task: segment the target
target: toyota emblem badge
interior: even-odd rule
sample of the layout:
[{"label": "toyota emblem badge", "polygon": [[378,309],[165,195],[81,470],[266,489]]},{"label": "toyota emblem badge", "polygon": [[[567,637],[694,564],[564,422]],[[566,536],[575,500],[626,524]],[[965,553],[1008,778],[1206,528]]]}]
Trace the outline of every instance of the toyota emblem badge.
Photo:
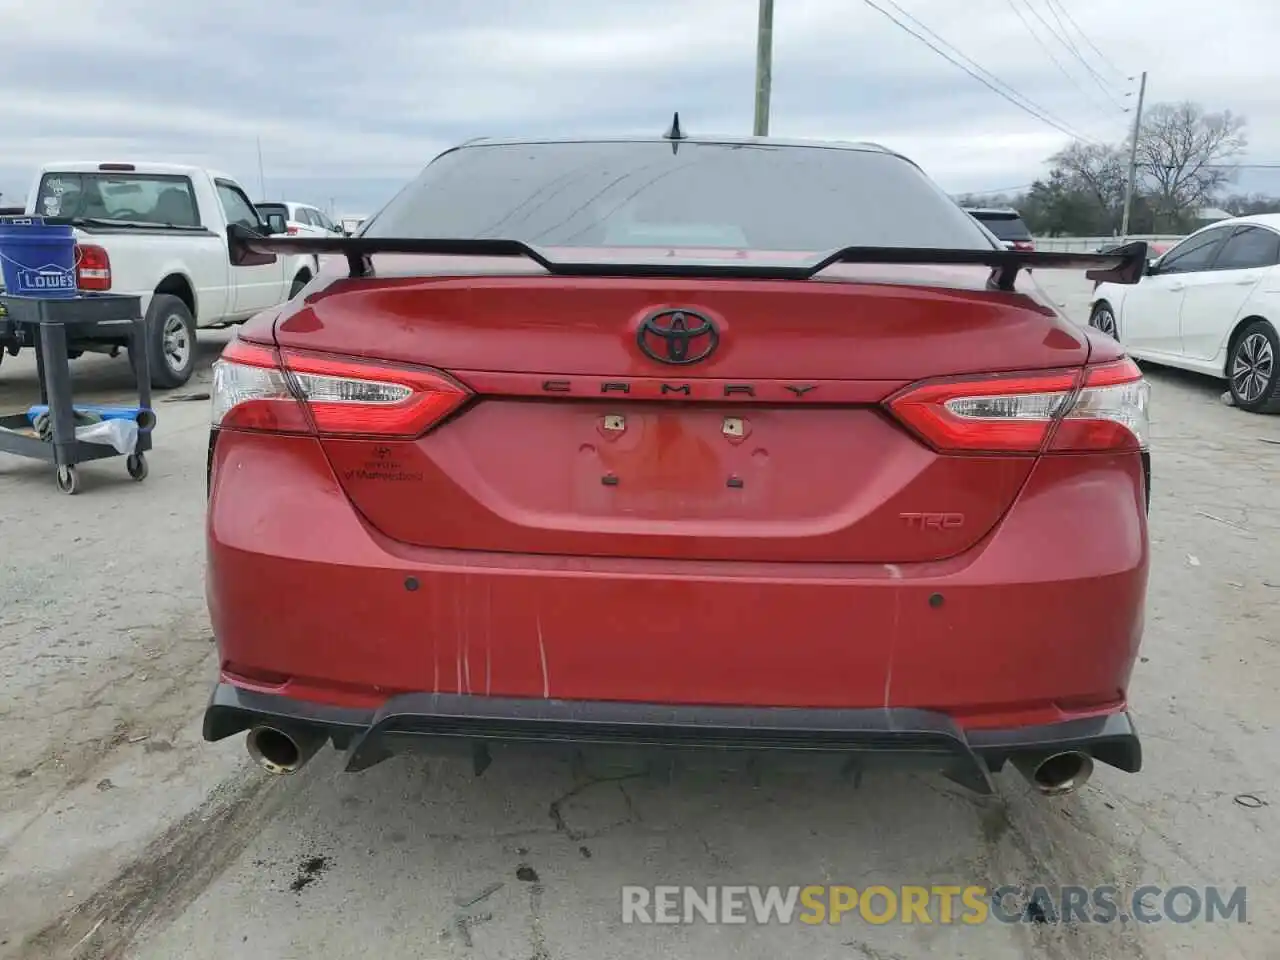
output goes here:
[{"label": "toyota emblem badge", "polygon": [[686,309],[665,309],[649,315],[638,327],[637,342],[640,349],[650,359],[664,364],[679,365],[693,364],[706,359],[718,348],[719,332],[715,324],[705,315]]}]

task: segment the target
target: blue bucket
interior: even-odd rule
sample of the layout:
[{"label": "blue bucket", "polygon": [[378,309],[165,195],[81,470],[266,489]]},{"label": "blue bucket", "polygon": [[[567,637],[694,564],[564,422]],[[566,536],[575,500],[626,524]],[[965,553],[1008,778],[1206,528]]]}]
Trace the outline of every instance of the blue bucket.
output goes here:
[{"label": "blue bucket", "polygon": [[14,217],[0,223],[0,264],[3,268],[5,291],[12,295],[46,298],[74,298],[78,293],[74,230],[73,226],[47,224],[39,217]]}]

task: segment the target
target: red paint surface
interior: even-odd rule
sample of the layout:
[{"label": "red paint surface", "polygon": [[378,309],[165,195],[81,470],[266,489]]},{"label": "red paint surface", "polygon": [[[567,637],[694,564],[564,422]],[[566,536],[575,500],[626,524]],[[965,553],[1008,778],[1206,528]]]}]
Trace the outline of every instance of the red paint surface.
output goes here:
[{"label": "red paint surface", "polygon": [[[274,332],[281,347],[431,366],[476,391],[470,403],[416,440],[325,439],[223,430],[217,442],[208,517],[208,598],[227,679],[333,703],[370,704],[409,690],[668,703],[859,707],[893,705],[945,709],[970,726],[1015,725],[1121,708],[1141,631],[1148,558],[1138,453],[943,455],[892,418],[879,403],[909,382],[932,377],[1079,367],[1112,349],[1026,296],[966,290],[838,283],[624,281],[478,276],[337,283],[284,310]],[[657,364],[635,348],[636,325],[651,311],[668,307],[699,309],[720,324],[721,347],[709,360],[683,369]],[[263,319],[245,331],[259,341],[271,335]],[[666,395],[660,385],[687,383],[690,394]],[[752,394],[723,395],[729,385],[751,385]],[[742,437],[726,433],[726,418],[741,422]]]},{"label": "red paint surface", "polygon": [[[582,558],[410,547],[379,535],[352,509],[317,441],[226,431],[217,444],[208,525],[208,596],[222,659],[291,677],[278,691],[337,703],[370,704],[407,690],[686,703],[834,706],[910,705],[948,710],[973,725],[1058,719],[1060,702],[1122,703],[1141,630],[1148,557],[1137,454],[1042,457],[1013,510],[981,544],[950,560],[915,564],[734,562]],[[419,590],[406,591],[405,577],[417,577]],[[938,609],[927,602],[935,592],[946,598]]]}]

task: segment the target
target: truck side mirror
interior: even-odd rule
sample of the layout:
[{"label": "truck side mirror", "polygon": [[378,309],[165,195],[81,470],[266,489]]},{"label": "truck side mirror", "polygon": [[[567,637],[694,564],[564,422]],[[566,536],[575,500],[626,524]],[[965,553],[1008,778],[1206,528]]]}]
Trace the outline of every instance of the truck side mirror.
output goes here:
[{"label": "truck side mirror", "polygon": [[233,266],[258,266],[267,265],[277,262],[277,255],[273,253],[261,253],[247,249],[246,243],[254,238],[262,239],[262,235],[256,231],[237,223],[230,223],[227,228],[228,253],[230,262]]},{"label": "truck side mirror", "polygon": [[287,234],[287,223],[284,215],[280,213],[269,213],[266,218],[267,232],[272,235]]}]

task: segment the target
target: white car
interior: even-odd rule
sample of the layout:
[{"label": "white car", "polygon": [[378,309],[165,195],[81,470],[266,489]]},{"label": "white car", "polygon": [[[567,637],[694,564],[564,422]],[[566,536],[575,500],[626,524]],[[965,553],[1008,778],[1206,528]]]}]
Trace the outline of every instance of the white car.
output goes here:
[{"label": "white car", "polygon": [[274,214],[281,214],[285,219],[288,235],[295,236],[328,237],[344,234],[343,229],[335,224],[325,213],[315,206],[291,201],[264,201],[255,204],[264,219]]},{"label": "white car", "polygon": [[1138,285],[1098,284],[1093,294],[1090,325],[1116,338],[1133,358],[1205,374],[1227,381],[1235,405],[1250,412],[1280,412],[1280,264],[1280,213],[1226,219],[1195,231],[1152,261]]}]

